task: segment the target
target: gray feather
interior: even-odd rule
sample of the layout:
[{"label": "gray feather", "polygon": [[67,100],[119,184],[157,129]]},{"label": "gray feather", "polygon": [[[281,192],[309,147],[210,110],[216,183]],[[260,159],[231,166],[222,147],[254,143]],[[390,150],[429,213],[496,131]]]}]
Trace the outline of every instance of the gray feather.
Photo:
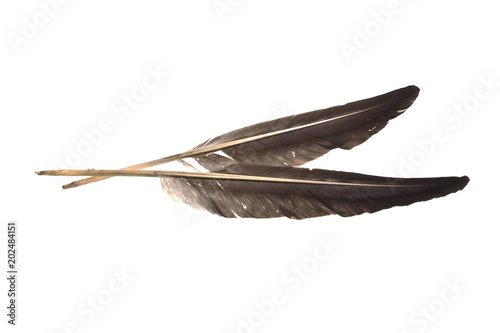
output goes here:
[{"label": "gray feather", "polygon": [[[193,151],[213,148],[223,145],[230,145],[220,150],[236,162],[280,166],[298,166],[317,158],[335,148],[350,149],[362,143],[385,127],[388,121],[403,113],[414,101],[418,97],[419,89],[414,86],[409,86],[382,95],[346,104],[260,123],[229,132],[209,140],[195,147]],[[219,167],[224,167],[224,163],[218,165],[214,163],[213,154],[196,156],[197,162],[208,170]],[[238,140],[250,137],[258,137],[250,141],[237,144]]]},{"label": "gray feather", "polygon": [[[466,177],[416,178],[412,179],[380,177],[344,172],[315,169],[239,164],[233,164],[215,172],[219,174],[244,175],[277,178],[276,182],[233,179],[218,179],[170,177],[162,177],[161,181],[164,192],[174,200],[223,217],[263,218],[286,217],[294,219],[301,219],[336,214],[345,217],[374,212],[396,206],[404,206],[417,202],[444,196],[463,189],[470,180]],[[301,182],[286,182],[279,179],[287,180],[292,178]]]}]

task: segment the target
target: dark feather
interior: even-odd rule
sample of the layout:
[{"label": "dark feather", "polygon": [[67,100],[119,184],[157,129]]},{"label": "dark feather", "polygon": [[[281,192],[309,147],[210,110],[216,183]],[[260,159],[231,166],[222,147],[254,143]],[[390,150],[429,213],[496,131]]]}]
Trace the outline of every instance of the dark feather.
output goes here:
[{"label": "dark feather", "polygon": [[[124,170],[139,170],[190,157],[194,157],[201,166],[210,171],[223,167],[235,161],[245,163],[281,166],[297,166],[317,158],[335,148],[350,149],[362,143],[386,126],[387,122],[405,111],[414,101],[418,95],[420,89],[412,85],[382,95],[350,103],[343,105],[282,118],[253,125],[227,133],[206,141],[193,149],[185,152],[138,164],[124,168]],[[110,177],[93,177],[80,180],[64,185],[64,189],[73,188],[105,179]],[[215,151],[223,151],[232,159],[220,157]]]},{"label": "dark feather", "polygon": [[176,201],[225,217],[265,218],[284,217],[300,219],[336,214],[346,217],[357,215],[367,212],[371,213],[395,206],[404,206],[417,202],[444,196],[463,189],[469,181],[468,177],[417,178],[413,179],[390,178],[327,170],[240,164],[234,164],[214,172],[220,174],[257,176],[274,178],[273,181],[198,178],[194,175],[188,178],[180,177],[161,177],[162,186],[166,194]]},{"label": "dark feather", "polygon": [[[221,149],[226,154],[235,161],[242,163],[247,163],[280,166],[297,166],[317,158],[335,148],[350,149],[362,143],[386,126],[389,120],[395,118],[406,110],[414,102],[420,90],[414,86],[409,86],[382,95],[334,107],[286,117],[260,123],[236,130],[211,139],[195,147],[193,151],[215,148],[230,143],[230,145]],[[214,164],[214,155],[198,155],[196,159],[200,165],[211,171],[226,164]],[[252,137],[259,138],[239,144],[233,144],[239,140]]]}]

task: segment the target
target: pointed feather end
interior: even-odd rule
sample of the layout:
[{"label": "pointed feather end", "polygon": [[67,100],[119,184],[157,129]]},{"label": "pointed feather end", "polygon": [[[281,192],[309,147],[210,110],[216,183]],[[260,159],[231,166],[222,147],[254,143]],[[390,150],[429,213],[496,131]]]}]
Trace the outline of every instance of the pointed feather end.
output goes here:
[{"label": "pointed feather end", "polygon": [[344,217],[348,217],[362,214],[367,212],[370,213],[374,213],[378,211],[398,206],[408,206],[418,202],[422,202],[447,196],[462,190],[466,187],[470,180],[467,176],[458,177],[454,176],[449,177],[429,178],[407,178],[411,182],[416,181],[415,185],[418,187],[420,182],[421,190],[413,194],[402,192],[397,195],[394,202],[390,203],[384,207],[378,207],[352,212],[348,212],[340,215]]},{"label": "pointed feather end", "polygon": [[[466,187],[470,180],[470,178],[466,176],[457,177],[457,176],[448,177],[436,178],[434,185],[435,186],[431,185],[428,192],[423,192],[422,195],[421,200],[417,200],[416,202],[421,201],[425,201],[438,198],[444,197],[451,194],[458,192],[462,190]],[[429,184],[432,184],[432,180]]]},{"label": "pointed feather end", "polygon": [[447,196],[451,194],[456,193],[462,190],[466,187],[470,180],[470,178],[466,176],[460,177],[445,177],[441,178],[443,181],[441,185],[437,185],[437,187],[428,199],[421,200],[424,201],[431,199],[434,199]]},{"label": "pointed feather end", "polygon": [[404,112],[404,111],[412,105],[418,96],[420,91],[420,90],[417,86],[411,85],[404,88],[402,88],[396,91],[396,92],[400,94],[400,103],[398,107],[400,113]]},{"label": "pointed feather end", "polygon": [[464,189],[467,185],[469,183],[470,179],[468,176],[463,176],[461,177],[457,177],[456,184],[455,182],[456,191],[454,192]]}]

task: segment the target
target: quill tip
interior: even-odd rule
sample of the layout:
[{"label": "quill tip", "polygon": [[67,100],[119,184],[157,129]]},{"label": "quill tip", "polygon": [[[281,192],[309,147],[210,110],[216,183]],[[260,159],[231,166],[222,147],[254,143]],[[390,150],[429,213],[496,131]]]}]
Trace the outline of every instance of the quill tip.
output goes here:
[{"label": "quill tip", "polygon": [[78,185],[75,186],[75,182],[73,182],[63,185],[62,186],[63,189],[70,189],[76,187],[78,187]]}]

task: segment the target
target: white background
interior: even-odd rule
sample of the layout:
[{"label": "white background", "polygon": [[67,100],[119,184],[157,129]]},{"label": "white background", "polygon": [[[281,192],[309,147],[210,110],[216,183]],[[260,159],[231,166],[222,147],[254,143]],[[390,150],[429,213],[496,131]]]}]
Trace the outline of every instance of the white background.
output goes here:
[{"label": "white background", "polygon": [[[500,97],[498,13],[491,1],[443,2],[402,0],[395,8],[389,1],[290,1],[222,0],[228,11],[218,12],[212,1],[71,1],[51,7],[52,17],[42,13],[42,2],[24,0],[0,4],[1,35],[0,87],[1,197],[1,268],[6,264],[5,230],[8,220],[18,220],[19,266],[18,327],[6,325],[7,288],[4,277],[0,285],[1,331],[40,332],[252,332],[441,332],[498,331],[500,306],[497,180],[497,150]],[[34,171],[54,168],[57,163],[65,164],[70,150],[86,144],[83,132],[95,130],[104,119],[109,119],[114,127],[93,145],[73,168],[118,168],[187,150],[208,138],[249,124],[374,96],[410,84],[418,85],[422,92],[413,106],[370,140],[351,151],[334,151],[307,166],[380,175],[391,174],[415,177],[467,175],[472,179],[464,191],[435,200],[346,219],[334,216],[299,221],[285,220],[224,219],[177,204],[164,197],[157,179],[114,179],[64,192],[60,186],[70,180],[36,176]],[[303,280],[296,291],[285,278],[293,265],[312,264],[318,238],[335,240],[341,245]],[[147,67],[169,73],[128,115],[114,112],[122,94],[131,94],[148,74]],[[255,302],[266,303],[274,289],[284,292],[283,301],[265,316],[256,312]],[[122,289],[113,274],[123,271],[131,278]],[[340,46],[350,43],[358,52],[346,58]],[[374,17],[390,8],[394,12],[380,24]],[[446,139],[429,144],[435,130],[443,132]],[[457,283],[467,289],[451,293],[446,283]],[[452,109],[472,102],[462,117]],[[250,315],[255,327],[242,327],[239,317],[247,322]],[[481,79],[496,82],[489,93]],[[35,21],[40,27],[30,33],[26,25]],[[428,320],[418,313],[430,307]],[[98,312],[88,304],[97,297]],[[363,40],[360,31],[367,29],[371,36]],[[484,93],[481,101],[475,97],[476,91]]]}]

